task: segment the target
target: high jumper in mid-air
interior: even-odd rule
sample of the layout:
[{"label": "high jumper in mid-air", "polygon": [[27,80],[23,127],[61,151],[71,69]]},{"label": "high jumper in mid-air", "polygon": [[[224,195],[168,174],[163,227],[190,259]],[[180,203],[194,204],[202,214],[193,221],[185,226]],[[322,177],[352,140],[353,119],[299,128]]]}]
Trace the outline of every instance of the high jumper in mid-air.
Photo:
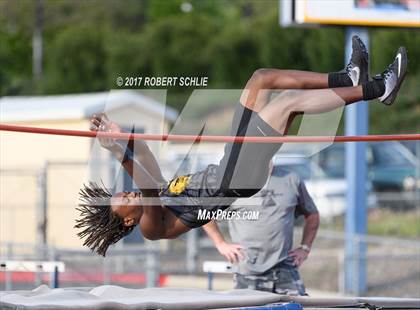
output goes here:
[{"label": "high jumper in mid-air", "polygon": [[[218,164],[209,165],[203,170],[187,175],[179,176],[167,182],[162,175],[158,162],[144,141],[137,140],[134,148],[132,139],[126,148],[116,139],[98,136],[101,145],[113,154],[132,178],[139,191],[113,193],[104,187],[94,183],[90,183],[81,189],[79,206],[80,216],[75,227],[81,229],[77,236],[84,239],[84,244],[100,255],[105,256],[108,247],[130,233],[138,225],[144,237],[152,240],[170,238],[174,238],[192,229],[206,224],[209,220],[200,219],[198,215],[201,210],[213,211],[228,208],[236,199],[254,196],[264,185],[268,177],[269,165],[271,159],[280,147],[281,143],[230,142],[225,144],[224,155]],[[376,99],[388,105],[394,102],[407,71],[407,54],[404,47],[400,47],[394,60],[384,72],[370,79],[369,74],[369,56],[363,43],[356,35],[352,40],[353,46],[351,60],[343,70],[327,74],[292,70],[260,69],[253,74],[247,83],[239,101],[236,106],[232,122],[231,136],[279,137],[285,135],[295,116],[303,113],[310,114],[324,113],[359,101]],[[116,123],[109,120],[105,114],[92,116],[90,129],[94,131],[121,132],[121,128]],[[282,90],[279,95],[271,99],[272,91]]]}]

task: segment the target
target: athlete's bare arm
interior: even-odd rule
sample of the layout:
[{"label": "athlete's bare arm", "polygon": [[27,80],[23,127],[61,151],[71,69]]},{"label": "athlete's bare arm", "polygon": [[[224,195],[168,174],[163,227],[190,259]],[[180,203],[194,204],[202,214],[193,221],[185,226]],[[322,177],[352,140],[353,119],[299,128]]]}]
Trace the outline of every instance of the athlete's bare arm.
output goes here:
[{"label": "athlete's bare arm", "polygon": [[[155,157],[148,147],[147,143],[141,140],[130,139],[127,144],[127,148],[134,154],[136,159],[149,173],[158,183],[162,183],[166,182],[163,176],[160,168],[157,162]],[[120,126],[116,123],[108,119],[105,113],[100,113],[102,114],[92,116],[92,125],[91,129],[103,125],[108,128],[109,132],[118,133],[122,133],[123,131]]]},{"label": "athlete's bare arm", "polygon": [[[164,180],[156,161],[153,155],[145,143],[138,145],[140,146],[137,154],[142,153],[135,159],[130,157],[124,158],[125,152],[121,145],[115,143],[115,139],[100,137],[99,140],[102,146],[112,152],[112,153],[121,164],[141,191],[143,195],[142,204],[141,206],[143,211],[139,224],[142,234],[148,239],[152,240],[174,238],[190,229],[185,225],[168,210],[162,206],[159,197],[160,185]],[[121,132],[120,128],[117,124],[110,121],[103,114],[99,116],[94,115],[91,120],[91,130],[96,131],[117,132]],[[146,169],[143,164],[149,165],[150,169]],[[159,178],[156,181],[155,177]]]}]

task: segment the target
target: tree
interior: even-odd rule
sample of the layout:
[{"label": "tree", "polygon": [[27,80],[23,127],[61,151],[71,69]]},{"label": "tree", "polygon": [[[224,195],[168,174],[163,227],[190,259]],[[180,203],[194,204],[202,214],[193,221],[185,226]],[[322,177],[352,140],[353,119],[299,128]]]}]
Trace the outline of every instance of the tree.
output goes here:
[{"label": "tree", "polygon": [[11,95],[15,95],[26,92],[32,87],[31,62],[32,61],[31,54],[31,47],[27,36],[19,31],[13,34],[4,32],[0,32],[0,92],[0,96]]},{"label": "tree", "polygon": [[62,30],[57,35],[50,43],[49,47],[45,49],[45,76],[43,88],[46,93],[63,93],[86,92],[105,90],[107,81],[106,70],[104,65],[106,62],[105,52],[102,39],[103,35],[101,31],[92,31],[92,28],[82,25],[74,25],[73,27]]}]

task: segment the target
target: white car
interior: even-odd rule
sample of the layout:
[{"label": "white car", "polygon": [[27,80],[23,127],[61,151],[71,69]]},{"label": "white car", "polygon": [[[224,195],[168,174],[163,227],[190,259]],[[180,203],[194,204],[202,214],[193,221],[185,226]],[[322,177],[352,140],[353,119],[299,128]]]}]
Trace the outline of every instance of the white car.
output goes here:
[{"label": "white car", "polygon": [[[347,187],[347,181],[343,178],[329,178],[326,174],[317,164],[300,154],[284,154],[280,155],[276,155],[273,159],[274,168],[273,169],[273,175],[276,175],[276,169],[285,169],[297,173],[300,177],[304,181],[308,191],[317,207],[321,217],[328,220],[345,213],[347,201],[346,199]],[[368,207],[375,207],[377,200],[376,195],[370,191],[372,187],[370,183],[367,183],[368,195]]]}]

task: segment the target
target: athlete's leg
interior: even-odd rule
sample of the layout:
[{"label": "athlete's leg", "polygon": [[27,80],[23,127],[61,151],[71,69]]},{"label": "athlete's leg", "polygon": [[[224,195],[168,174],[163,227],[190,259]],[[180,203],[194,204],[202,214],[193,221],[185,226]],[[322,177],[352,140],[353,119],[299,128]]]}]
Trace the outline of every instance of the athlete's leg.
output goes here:
[{"label": "athlete's leg", "polygon": [[293,70],[267,69],[257,69],[254,73],[246,85],[240,100],[241,104],[254,111],[259,112],[268,102],[273,91],[273,90],[300,89],[319,89],[328,88],[328,74]]},{"label": "athlete's leg", "polygon": [[[244,136],[279,136],[284,134],[293,117],[297,114],[302,113],[323,113],[343,106],[347,103],[358,101],[363,98],[363,86],[332,89],[300,90],[288,90],[283,92],[275,98],[259,113],[254,112],[247,127],[242,130],[239,135]],[[227,143],[225,150],[225,155],[219,164],[219,168],[223,175],[220,175],[221,179],[221,189],[228,189],[236,195],[243,197],[249,196],[256,193],[264,184],[268,175],[269,163],[273,155],[277,152],[281,145],[280,143],[247,143]]]},{"label": "athlete's leg", "polygon": [[[309,90],[290,90],[284,91],[251,119],[246,134],[250,136],[273,136],[285,134],[291,118],[300,113],[316,114],[330,111],[361,100],[371,100],[376,98],[385,103],[393,103],[405,76],[407,59],[405,48],[400,48],[394,61],[381,75],[361,85],[349,87]],[[235,169],[230,181],[230,188],[260,188],[267,177],[268,163],[280,147],[280,143],[264,143],[260,145],[253,143],[243,143],[241,151],[238,157]],[[239,193],[246,195],[247,191]]]},{"label": "athlete's leg", "polygon": [[[254,93],[255,102],[251,102],[249,107],[246,102],[238,105],[237,111],[241,111],[240,106],[243,110],[253,112],[249,122],[240,131],[239,135],[260,136],[276,136],[284,134],[295,115],[303,113],[314,114],[327,112],[361,100],[369,100],[377,98],[386,103],[393,102],[405,75],[406,65],[400,67],[399,63],[407,64],[405,50],[400,48],[395,61],[378,77],[371,81],[366,80],[359,85],[361,81],[361,74],[357,75],[351,84],[359,86],[309,90],[286,90],[264,107],[270,96],[264,93],[262,105],[258,108],[259,101],[258,94]],[[261,144],[253,143],[227,143],[225,150],[225,154],[219,165],[219,178],[222,182],[221,189],[232,189],[241,196],[247,196],[260,189],[267,177],[268,163],[281,145],[277,143],[265,143]],[[259,82],[255,80],[255,84],[270,85],[270,79],[261,78]],[[336,73],[334,82],[340,83],[340,73]],[[294,72],[297,76],[301,77],[301,72]],[[280,83],[286,83],[284,79],[279,79]],[[400,62],[400,58],[405,61]]]},{"label": "athlete's leg", "polygon": [[252,110],[259,112],[268,102],[273,90],[281,91],[291,89],[318,89],[344,87],[360,85],[369,81],[369,58],[367,50],[365,46],[359,37],[355,36],[352,39],[352,54],[349,62],[345,68],[339,72],[325,73],[321,73],[292,70],[266,69],[260,69],[255,71],[245,88],[240,100],[241,104]]},{"label": "athlete's leg", "polygon": [[[300,90],[288,90],[283,92],[275,98],[264,108],[259,113],[253,112],[249,123],[240,131],[239,136],[279,136],[285,133],[293,118],[296,114],[303,113],[307,113],[311,114],[322,113],[344,106],[348,103],[356,102],[364,98],[363,86],[332,89]],[[227,143],[225,149],[225,155],[219,163],[219,177],[221,181],[220,188],[226,192],[230,192],[241,197],[246,197],[255,194],[264,184],[267,178],[270,160],[280,147],[281,143]],[[245,111],[252,111],[244,107]],[[383,93],[377,93],[378,96]],[[368,82],[372,84],[376,82]]]},{"label": "athlete's leg", "polygon": [[319,89],[328,88],[328,74],[293,70],[267,69],[257,69],[248,82],[241,95],[240,102],[236,105],[231,128],[230,135],[238,136],[240,133],[244,133],[253,113],[261,111],[268,103],[272,95],[273,91],[280,91],[290,89]]},{"label": "athlete's leg", "polygon": [[291,123],[291,119],[297,114],[302,113],[312,114],[325,113],[352,103],[359,101],[363,99],[363,90],[362,86],[357,86],[351,87],[329,89],[307,90],[291,90],[285,91],[275,98],[259,113],[260,117],[281,134],[284,134]]},{"label": "athlete's leg", "polygon": [[394,60],[383,73],[374,77],[372,81],[368,81],[357,86],[315,90],[305,90],[297,91],[290,90],[284,92],[276,98],[260,112],[260,116],[271,126],[283,134],[286,132],[291,119],[298,113],[303,113],[314,114],[327,112],[343,106],[349,104],[362,100],[369,100],[376,99],[388,105],[393,103],[405,78],[407,70],[407,53],[405,47],[400,47]]},{"label": "athlete's leg", "polygon": [[[301,88],[309,89],[316,88],[321,88],[325,91],[333,92],[325,88],[329,86],[330,80],[328,74],[289,70],[267,69],[260,69],[255,72],[249,81],[241,97],[241,102],[236,105],[232,124],[231,135],[242,136],[275,136],[286,133],[288,127],[292,123],[294,116],[310,109],[305,106],[311,104],[310,100],[303,100],[302,92],[322,91],[320,89],[303,91],[283,90]],[[229,189],[242,196],[249,196],[263,186],[267,176],[268,164],[271,158],[281,145],[277,143],[259,145],[254,143],[228,143],[225,147],[225,154],[219,165],[218,177],[221,182],[220,188],[224,191]],[[332,99],[328,101],[329,105],[317,102],[323,99],[322,94],[312,93],[317,100],[313,100],[312,113],[321,113],[325,108],[332,109],[344,104],[338,95],[332,95]],[[337,92],[350,101],[356,99],[360,95],[355,91],[342,90],[338,89]],[[272,89],[284,91],[266,107],[270,100]],[[261,116],[273,111],[275,115],[269,115],[263,120]],[[302,99],[305,104],[301,107],[297,99]],[[348,73],[337,73],[333,75],[339,77]],[[352,81],[348,78],[347,84],[352,85]],[[262,115],[256,115],[259,110]],[[311,93],[306,97],[310,98]],[[284,114],[279,115],[280,111]]]}]

